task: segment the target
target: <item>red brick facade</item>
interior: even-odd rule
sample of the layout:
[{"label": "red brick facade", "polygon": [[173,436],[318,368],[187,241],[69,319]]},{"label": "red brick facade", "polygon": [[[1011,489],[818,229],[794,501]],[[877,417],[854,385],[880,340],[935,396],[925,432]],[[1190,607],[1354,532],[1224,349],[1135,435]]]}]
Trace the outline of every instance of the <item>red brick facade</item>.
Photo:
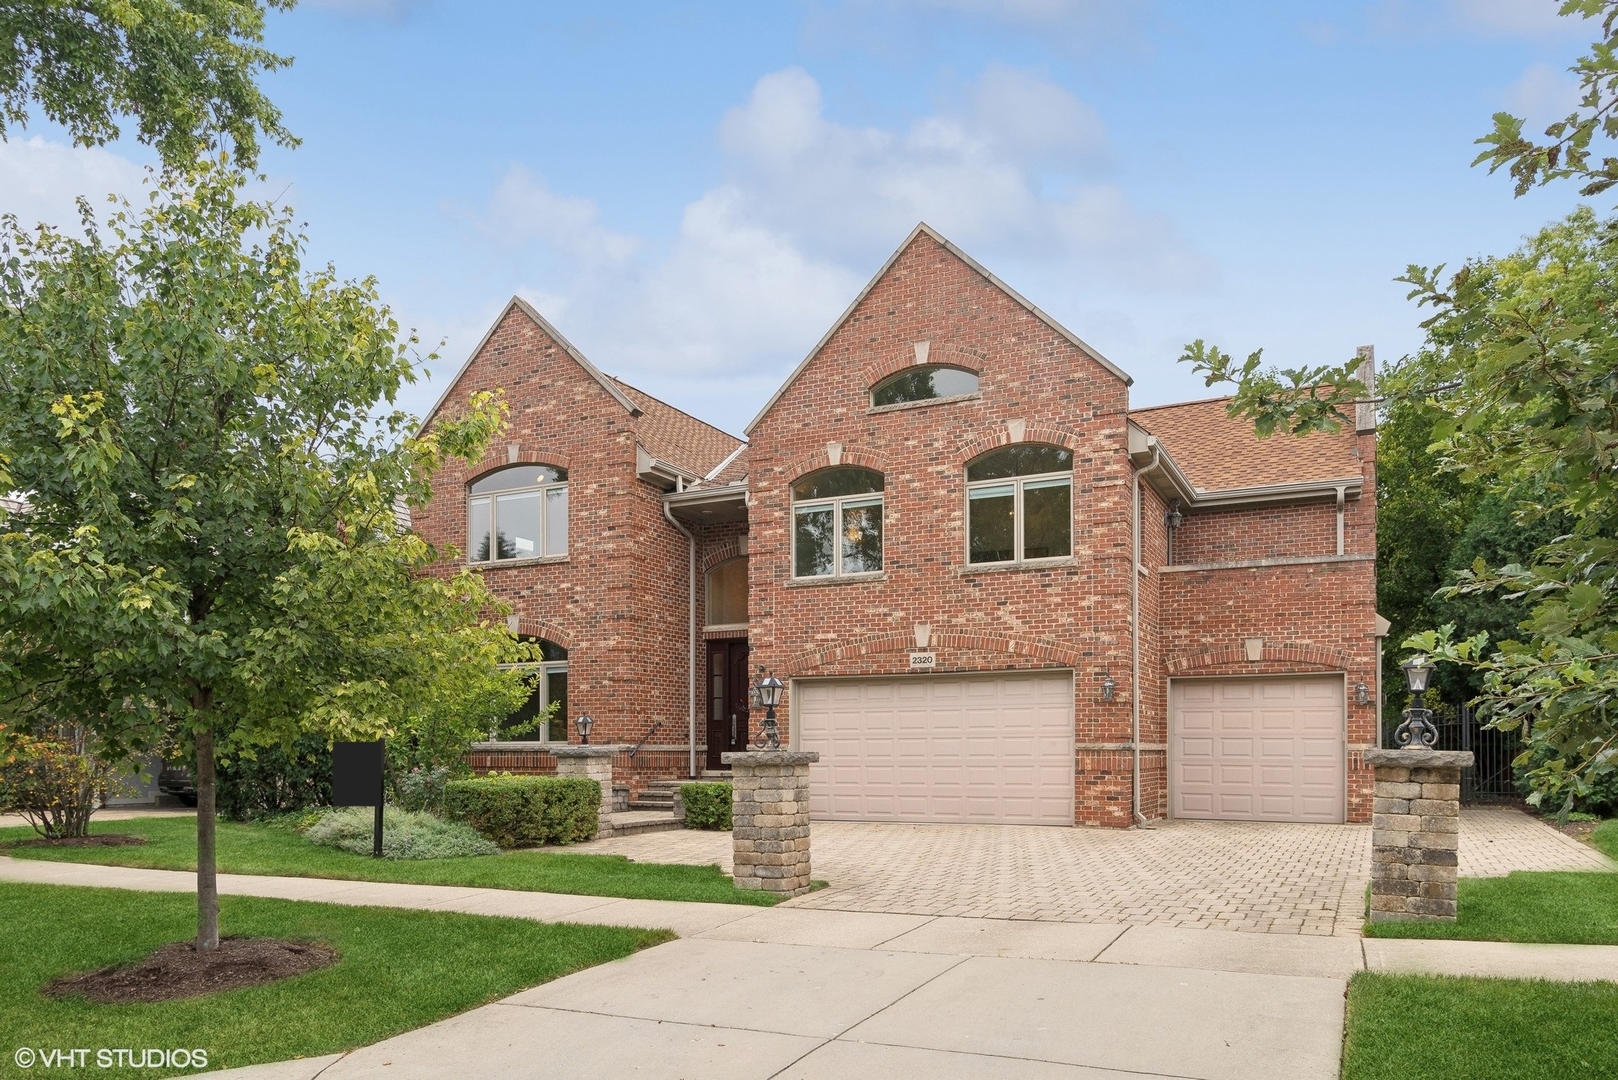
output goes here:
[{"label": "red brick facade", "polygon": [[[1310,443],[1308,461],[1222,501],[1140,451],[1177,461],[1177,445],[1205,472],[1220,453],[1194,441],[1196,416],[1170,410],[1130,412],[1127,378],[928,229],[912,237],[750,428],[738,467],[705,482],[719,462],[687,463],[696,479],[676,487],[746,492],[745,519],[710,525],[682,518],[697,539],[697,762],[703,758],[707,638],[746,635],[752,656],[786,681],[824,676],[907,675],[916,624],[930,624],[938,673],[1072,670],[1076,823],[1131,825],[1138,681],[1140,810],[1148,818],[1168,813],[1169,680],[1194,676],[1341,672],[1347,681],[1348,820],[1369,818],[1369,779],[1357,751],[1376,742],[1375,705],[1355,705],[1354,685],[1376,686],[1374,433]],[[511,430],[479,469],[446,468],[416,525],[431,542],[463,548],[468,480],[511,459],[569,467],[571,520],[568,558],[486,568],[491,585],[516,607],[523,631],[551,638],[569,649],[570,711],[595,717],[594,741],[635,742],[662,724],[634,762],[620,754],[618,775],[633,781],[688,772],[688,541],[665,517],[684,498],[637,474],[638,418],[537,314],[514,303],[445,396],[447,410],[476,390],[502,387],[512,408]],[[1020,442],[1053,444],[1073,451],[1072,558],[1025,567],[972,566],[966,558],[966,465],[989,449]],[[883,473],[883,570],[854,578],[794,579],[791,561],[791,484],[807,474],[834,464],[863,466]],[[870,387],[923,357],[977,374],[976,395],[873,409]],[[745,552],[750,562],[747,630],[705,631],[706,571]],[[478,749],[477,766],[549,770],[543,747]],[[1281,493],[1277,483],[1354,481]],[[791,691],[780,712],[784,739],[791,741]],[[1244,641],[1262,638],[1262,657],[1251,661]],[[1172,537],[1165,518],[1174,506],[1183,516]],[[1137,496],[1141,526],[1139,567],[1134,551]],[[1288,454],[1285,436],[1262,450]],[[1107,701],[1101,685],[1110,676],[1117,690]]]}]

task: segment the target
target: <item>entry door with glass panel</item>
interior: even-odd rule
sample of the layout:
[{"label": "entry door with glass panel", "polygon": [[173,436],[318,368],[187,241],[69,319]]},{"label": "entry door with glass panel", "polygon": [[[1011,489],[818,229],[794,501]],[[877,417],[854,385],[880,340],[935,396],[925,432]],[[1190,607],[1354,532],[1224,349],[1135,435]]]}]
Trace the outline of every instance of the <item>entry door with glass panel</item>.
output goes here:
[{"label": "entry door with glass panel", "polygon": [[708,642],[708,710],[706,767],[711,770],[729,769],[720,759],[721,753],[745,750],[749,739],[748,721],[749,717],[748,644],[745,639],[729,639]]}]

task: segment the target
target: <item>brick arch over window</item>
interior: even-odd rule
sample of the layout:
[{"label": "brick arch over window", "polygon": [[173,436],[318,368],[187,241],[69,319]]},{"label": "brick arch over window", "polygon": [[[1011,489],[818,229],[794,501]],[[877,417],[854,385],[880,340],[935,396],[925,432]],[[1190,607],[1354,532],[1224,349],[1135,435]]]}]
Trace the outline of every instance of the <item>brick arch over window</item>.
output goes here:
[{"label": "brick arch over window", "polygon": [[[1352,664],[1351,658],[1338,651],[1319,646],[1266,641],[1264,642],[1262,663],[1278,662],[1309,665],[1335,671],[1347,671]],[[1243,641],[1204,650],[1183,652],[1170,657],[1164,665],[1169,675],[1181,675],[1226,665],[1249,665]]]},{"label": "brick arch over window", "polygon": [[992,450],[1016,444],[1047,444],[1062,447],[1076,452],[1080,446],[1077,435],[1058,429],[1036,425],[1024,425],[1021,440],[1012,438],[1012,432],[1006,424],[1002,423],[993,431],[958,448],[953,455],[953,464],[959,467]]},{"label": "brick arch over window", "polygon": [[[993,634],[943,630],[933,630],[929,646],[933,650],[966,650],[994,652],[1079,669],[1086,664],[1085,655],[1077,649],[1049,642]],[[907,651],[914,647],[914,631],[902,631],[877,634],[828,645],[798,654],[789,661],[785,674],[790,677],[805,674],[817,668],[849,658],[882,653]]]},{"label": "brick arch over window", "polygon": [[507,444],[499,444],[488,451],[468,472],[465,484],[470,485],[485,475],[513,465],[522,464],[550,465],[571,471],[570,457],[565,451],[539,447],[534,449],[520,448],[515,458],[511,457]]},{"label": "brick arch over window", "polygon": [[[800,459],[782,471],[789,487],[807,475],[833,466],[827,451],[824,447]],[[874,452],[856,447],[843,446],[837,467],[856,466],[886,474],[889,470],[886,460]]]},{"label": "brick arch over window", "polygon": [[916,366],[939,366],[963,369],[981,377],[987,358],[982,354],[958,345],[950,344],[935,344],[930,347],[927,359],[921,364],[917,363],[913,346],[897,351],[865,368],[861,376],[865,388],[869,390],[885,378]]},{"label": "brick arch over window", "polygon": [[704,556],[700,567],[701,572],[705,575],[719,564],[741,556],[739,539],[734,538],[722,542],[710,548]]},{"label": "brick arch over window", "polygon": [[518,616],[516,632],[520,635],[546,639],[570,651],[573,647],[573,637],[554,623],[528,616]]}]

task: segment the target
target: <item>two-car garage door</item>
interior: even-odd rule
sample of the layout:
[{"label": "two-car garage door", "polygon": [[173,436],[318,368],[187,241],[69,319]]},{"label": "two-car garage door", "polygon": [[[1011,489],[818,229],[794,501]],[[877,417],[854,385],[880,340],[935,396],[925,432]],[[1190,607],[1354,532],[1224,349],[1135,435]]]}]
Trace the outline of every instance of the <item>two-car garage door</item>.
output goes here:
[{"label": "two-car garage door", "polygon": [[1344,684],[1341,676],[1292,676],[1286,677],[1177,680],[1172,684],[1169,755],[1171,815],[1181,818],[1319,822],[1344,821]]},{"label": "two-car garage door", "polygon": [[795,684],[793,714],[797,749],[821,752],[821,761],[811,768],[811,816],[817,820],[879,820],[921,822],[968,822],[1072,825],[1075,749],[1070,671],[996,675],[804,680]]}]

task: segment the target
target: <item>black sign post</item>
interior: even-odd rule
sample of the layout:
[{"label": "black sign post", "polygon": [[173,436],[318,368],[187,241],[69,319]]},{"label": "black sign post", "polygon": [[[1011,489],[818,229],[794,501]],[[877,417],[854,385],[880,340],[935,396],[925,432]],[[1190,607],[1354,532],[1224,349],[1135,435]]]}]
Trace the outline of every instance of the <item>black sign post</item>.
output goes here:
[{"label": "black sign post", "polygon": [[338,742],[333,745],[333,771],[332,786],[334,806],[375,806],[373,857],[381,858],[382,853],[384,789],[384,742],[378,740],[373,742]]}]

